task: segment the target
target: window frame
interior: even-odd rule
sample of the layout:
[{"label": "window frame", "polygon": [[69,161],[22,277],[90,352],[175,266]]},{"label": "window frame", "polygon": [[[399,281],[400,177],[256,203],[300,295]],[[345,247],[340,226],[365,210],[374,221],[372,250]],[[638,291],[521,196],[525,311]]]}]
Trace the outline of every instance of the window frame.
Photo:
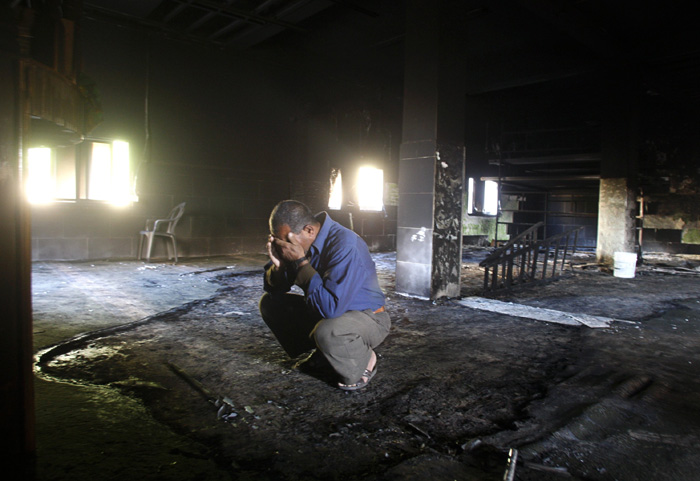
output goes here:
[{"label": "window frame", "polygon": [[[357,172],[357,201],[359,210],[363,212],[381,212],[385,210],[384,197],[384,170],[373,166],[360,166]],[[360,185],[363,180],[362,173],[364,171],[369,172],[373,171],[379,173],[378,178],[370,179],[375,188],[366,190],[360,188]],[[371,193],[371,195],[376,203],[370,203],[363,205],[363,192]],[[378,193],[374,191],[378,189]]]},{"label": "window frame", "polygon": [[[134,191],[135,171],[130,153],[130,143],[124,140],[89,137],[77,144],[61,147],[33,147],[27,150],[28,160],[31,155],[30,150],[34,148],[47,148],[51,151],[50,172],[52,193],[48,197],[32,200],[32,192],[35,188],[32,183],[31,174],[29,170],[25,189],[27,199],[32,204],[63,203],[102,203],[116,205],[126,205],[139,201]],[[126,146],[127,151],[125,170],[121,174],[121,188],[116,189],[117,195],[109,192],[104,196],[91,194],[91,190],[96,188],[93,184],[93,153],[95,144],[105,144],[109,146],[109,177],[106,182],[111,190],[117,175],[115,165],[115,144],[119,148]],[[72,190],[73,196],[59,195],[65,194],[68,190]],[[68,165],[58,169],[61,162],[65,162]],[[72,149],[72,152],[60,152],[64,149]],[[63,186],[59,188],[59,183],[66,183],[68,187]],[[73,159],[72,168],[69,159]]]}]

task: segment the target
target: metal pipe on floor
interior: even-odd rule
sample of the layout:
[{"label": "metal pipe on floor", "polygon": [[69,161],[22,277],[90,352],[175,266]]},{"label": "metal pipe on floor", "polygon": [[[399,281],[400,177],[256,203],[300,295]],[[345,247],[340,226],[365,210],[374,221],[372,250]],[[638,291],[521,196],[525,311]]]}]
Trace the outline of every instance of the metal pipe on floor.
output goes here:
[{"label": "metal pipe on floor", "polygon": [[509,455],[507,467],[506,471],[504,474],[503,481],[513,481],[515,476],[515,470],[517,462],[518,454],[518,450],[512,447],[509,451]]}]

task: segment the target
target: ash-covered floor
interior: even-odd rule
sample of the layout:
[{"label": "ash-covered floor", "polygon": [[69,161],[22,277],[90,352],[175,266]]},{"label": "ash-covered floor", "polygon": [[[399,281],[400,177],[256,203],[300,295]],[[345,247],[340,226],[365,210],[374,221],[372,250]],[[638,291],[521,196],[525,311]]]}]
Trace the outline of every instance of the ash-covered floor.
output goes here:
[{"label": "ash-covered floor", "polygon": [[[614,322],[607,328],[561,325],[468,308],[451,299],[435,303],[396,295],[394,288],[394,253],[374,254],[394,327],[379,349],[378,374],[365,391],[346,393],[334,388],[324,373],[310,373],[285,356],[257,312],[264,255],[185,260],[177,265],[131,261],[33,264],[35,346],[37,351],[36,407],[38,452],[33,472],[35,479],[372,480],[503,480],[510,449],[517,449],[514,480],[698,480],[700,464],[700,259],[686,256],[649,256],[634,279],[621,279],[595,266],[589,255],[575,258],[573,273],[556,281],[499,295],[498,300],[571,313],[610,317],[630,322]],[[478,295],[483,275],[478,266],[487,249],[465,251],[462,295]],[[224,397],[223,410],[212,401]]]}]

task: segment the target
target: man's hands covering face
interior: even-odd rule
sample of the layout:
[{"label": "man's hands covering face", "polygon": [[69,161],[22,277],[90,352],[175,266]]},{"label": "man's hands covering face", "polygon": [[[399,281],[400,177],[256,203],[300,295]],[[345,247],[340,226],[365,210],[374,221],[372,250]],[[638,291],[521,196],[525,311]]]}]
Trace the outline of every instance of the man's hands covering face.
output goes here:
[{"label": "man's hands covering face", "polygon": [[267,245],[268,254],[274,265],[278,268],[283,264],[290,263],[305,256],[305,252],[303,247],[300,243],[298,237],[293,233],[289,231],[286,241],[275,237],[270,234]]}]

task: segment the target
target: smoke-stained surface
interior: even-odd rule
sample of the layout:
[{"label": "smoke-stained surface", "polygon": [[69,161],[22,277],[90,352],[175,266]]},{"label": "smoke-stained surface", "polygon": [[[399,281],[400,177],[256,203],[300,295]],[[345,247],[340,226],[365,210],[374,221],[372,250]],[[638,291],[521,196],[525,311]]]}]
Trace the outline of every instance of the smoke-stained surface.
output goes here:
[{"label": "smoke-stained surface", "polygon": [[[93,401],[101,420],[115,424],[134,415],[134,439],[139,439],[139,431],[165,427],[178,435],[178,444],[167,453],[158,447],[160,441],[134,448],[127,430],[102,431],[104,446],[76,449],[74,465],[70,459],[70,442],[81,447],[81,438],[60,440],[64,457],[50,466],[38,464],[46,479],[60,471],[86,471],[86,452],[93,468],[151,479],[191,479],[193,471],[237,479],[424,479],[430,472],[463,479],[502,479],[509,447],[519,449],[518,479],[557,479],[564,471],[574,479],[693,479],[700,460],[695,448],[698,416],[697,339],[700,332],[697,261],[668,259],[639,268],[635,279],[621,279],[595,268],[577,268],[575,274],[537,288],[530,287],[500,298],[522,304],[636,321],[604,329],[562,326],[472,310],[448,301],[436,304],[394,295],[394,254],[374,255],[393,321],[392,333],[378,349],[380,371],[366,390],[347,394],[336,389],[325,372],[309,373],[287,357],[259,317],[256,303],[263,290],[255,259],[193,266],[163,266],[145,272],[143,292],[173,290],[170,300],[215,279],[219,290],[131,325],[71,340],[42,353],[42,374],[85,384],[106,396],[100,412],[99,393]],[[51,315],[71,315],[67,300],[56,303],[57,291],[73,292],[72,300],[84,300],[75,314],[100,304],[106,317],[120,302],[118,285],[131,286],[140,263],[121,263],[124,277],[111,268],[101,280],[95,266],[74,263],[75,277],[51,278],[62,265],[47,264],[35,280],[37,307],[47,319],[42,328],[51,331],[62,323]],[[41,446],[49,446],[62,421],[77,427],[92,417],[90,408],[43,418]],[[476,294],[482,278],[476,265],[486,250],[465,251],[462,295]],[[61,409],[46,398],[38,411]],[[218,407],[206,398],[228,398],[222,411]],[[112,399],[120,393],[128,397],[121,403]],[[584,266],[591,259],[579,258],[575,263]],[[146,410],[134,409],[133,399]],[[178,469],[167,466],[176,459]]]},{"label": "smoke-stained surface", "polygon": [[462,245],[462,223],[464,176],[464,147],[460,145],[441,144],[436,162],[435,173],[435,196],[433,244],[432,279],[432,298],[449,297],[458,297],[460,288],[460,272]]}]

